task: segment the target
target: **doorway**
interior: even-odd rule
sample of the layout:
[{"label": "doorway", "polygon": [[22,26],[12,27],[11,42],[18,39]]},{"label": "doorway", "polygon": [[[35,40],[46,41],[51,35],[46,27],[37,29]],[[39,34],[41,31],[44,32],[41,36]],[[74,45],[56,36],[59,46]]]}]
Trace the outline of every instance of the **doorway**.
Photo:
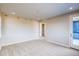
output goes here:
[{"label": "doorway", "polygon": [[43,40],[46,36],[46,24],[44,23],[40,23],[40,36]]}]

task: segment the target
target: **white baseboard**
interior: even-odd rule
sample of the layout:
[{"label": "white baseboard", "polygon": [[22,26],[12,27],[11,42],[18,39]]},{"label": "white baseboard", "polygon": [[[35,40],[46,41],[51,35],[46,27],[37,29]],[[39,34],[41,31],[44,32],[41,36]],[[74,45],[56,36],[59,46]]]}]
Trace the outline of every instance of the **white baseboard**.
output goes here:
[{"label": "white baseboard", "polygon": [[45,40],[51,43],[53,43],[59,45],[66,47],[69,47],[69,45],[61,43],[62,42],[53,41],[49,40]]},{"label": "white baseboard", "polygon": [[19,43],[26,42],[33,40],[40,40],[38,39],[29,39],[29,40],[17,41],[7,42],[5,42],[0,46],[4,47],[2,46],[6,46]]}]

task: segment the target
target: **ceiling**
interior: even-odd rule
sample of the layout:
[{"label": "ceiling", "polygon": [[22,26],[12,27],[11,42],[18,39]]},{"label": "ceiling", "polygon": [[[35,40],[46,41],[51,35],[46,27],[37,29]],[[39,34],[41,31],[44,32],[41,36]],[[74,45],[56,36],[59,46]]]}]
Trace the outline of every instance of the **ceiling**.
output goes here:
[{"label": "ceiling", "polygon": [[[15,12],[15,15],[24,17],[30,19],[38,19],[36,20],[45,19],[52,17],[62,14],[68,13],[72,11],[78,10],[79,8],[79,4],[77,3],[0,3],[0,9],[1,11],[6,13],[7,14],[12,14],[12,12]],[[70,9],[68,8],[73,7]]]}]

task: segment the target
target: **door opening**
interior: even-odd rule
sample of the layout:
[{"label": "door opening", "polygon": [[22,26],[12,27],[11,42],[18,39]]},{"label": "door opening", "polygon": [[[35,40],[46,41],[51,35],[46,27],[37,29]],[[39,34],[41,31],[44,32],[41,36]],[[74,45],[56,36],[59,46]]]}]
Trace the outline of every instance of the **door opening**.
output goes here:
[{"label": "door opening", "polygon": [[43,40],[46,36],[46,23],[40,23],[40,38],[43,38]]},{"label": "door opening", "polygon": [[45,37],[45,24],[42,24],[42,34],[41,32],[42,37]]}]

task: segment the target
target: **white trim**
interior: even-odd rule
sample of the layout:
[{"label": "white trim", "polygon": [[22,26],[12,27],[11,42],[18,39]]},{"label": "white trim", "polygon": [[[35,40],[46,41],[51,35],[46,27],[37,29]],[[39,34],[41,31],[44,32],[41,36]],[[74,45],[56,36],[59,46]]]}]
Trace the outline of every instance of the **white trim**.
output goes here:
[{"label": "white trim", "polygon": [[55,41],[47,40],[45,40],[51,43],[53,43],[59,45],[66,47],[71,47],[69,45],[59,42]]},{"label": "white trim", "polygon": [[76,14],[70,15],[70,20],[69,18],[70,22],[69,21],[70,25],[69,28],[70,26],[69,33],[70,34],[69,37],[70,47],[77,49],[79,49],[79,46],[73,44],[73,32],[72,34],[73,30],[73,21],[78,21],[78,19],[77,20],[73,18],[75,17],[75,18],[79,18],[79,14],[78,13]]},{"label": "white trim", "polygon": [[73,16],[73,21],[79,21],[79,16],[77,17],[76,15],[74,18]]},{"label": "white trim", "polygon": [[26,40],[15,42],[17,41],[9,42],[4,42],[0,45],[3,46],[1,47],[6,46],[19,43],[26,42],[34,40],[41,40],[39,39],[29,39],[31,40]]}]

